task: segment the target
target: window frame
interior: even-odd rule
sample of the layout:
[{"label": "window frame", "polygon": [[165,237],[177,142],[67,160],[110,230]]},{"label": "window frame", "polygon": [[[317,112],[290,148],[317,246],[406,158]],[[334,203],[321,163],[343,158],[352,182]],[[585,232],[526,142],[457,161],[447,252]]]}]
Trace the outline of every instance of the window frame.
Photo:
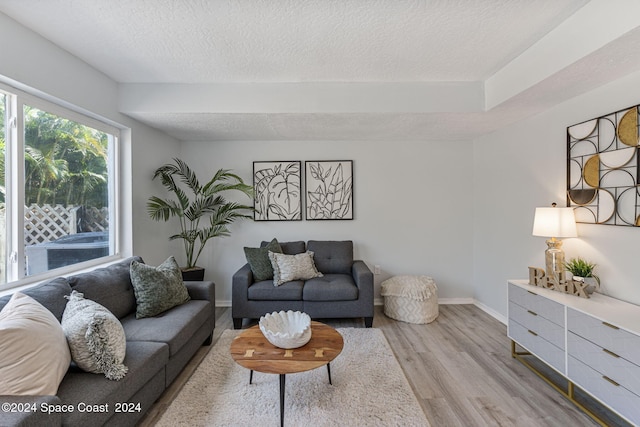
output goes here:
[{"label": "window frame", "polygon": [[[40,94],[33,94],[6,83],[0,82],[0,92],[6,96],[5,142],[6,146],[5,172],[6,252],[6,279],[6,283],[0,283],[0,291],[40,282],[55,277],[78,273],[96,266],[110,263],[123,258],[122,243],[120,239],[122,223],[121,182],[122,163],[121,150],[123,134],[127,135],[127,128],[112,121],[62,101]],[[24,169],[24,105],[36,108],[65,119],[71,120],[108,134],[111,140],[108,146],[108,159],[107,163],[108,177],[109,229],[109,255],[26,276],[25,268],[26,262],[24,247],[24,211],[14,206],[24,207]]]}]

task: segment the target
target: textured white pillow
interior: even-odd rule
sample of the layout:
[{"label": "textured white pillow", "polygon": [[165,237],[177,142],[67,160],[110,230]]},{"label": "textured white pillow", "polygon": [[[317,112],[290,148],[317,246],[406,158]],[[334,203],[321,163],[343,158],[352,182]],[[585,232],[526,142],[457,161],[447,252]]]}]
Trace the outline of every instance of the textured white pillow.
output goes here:
[{"label": "textured white pillow", "polygon": [[50,311],[32,298],[17,291],[0,313],[0,394],[11,395],[56,395],[59,385],[68,369],[71,359],[68,346],[60,323]]},{"label": "textured white pillow", "polygon": [[278,286],[286,282],[294,280],[307,280],[316,277],[321,277],[324,275],[316,269],[313,259],[314,254],[311,250],[304,253],[292,255],[288,255],[269,251],[268,255],[273,267],[274,273],[274,286]]},{"label": "textured white pillow", "polygon": [[83,370],[94,373],[104,373],[106,378],[113,380],[121,380],[129,369],[123,364],[126,350],[126,340],[124,330],[118,319],[105,307],[91,300],[85,299],[82,293],[72,291],[62,317],[62,328],[68,340],[74,362]]}]

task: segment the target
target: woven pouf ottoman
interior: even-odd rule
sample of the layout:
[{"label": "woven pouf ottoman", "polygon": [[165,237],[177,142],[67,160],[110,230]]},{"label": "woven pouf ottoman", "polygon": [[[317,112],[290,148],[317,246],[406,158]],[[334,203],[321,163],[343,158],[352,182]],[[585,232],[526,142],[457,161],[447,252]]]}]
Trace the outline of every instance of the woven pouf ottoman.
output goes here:
[{"label": "woven pouf ottoman", "polygon": [[402,276],[395,276],[382,282],[381,287],[381,294],[384,298],[384,311],[385,315],[393,319],[410,323],[421,324],[429,323],[436,319],[439,313],[438,308],[437,287],[433,279],[427,276],[414,276],[404,275]]}]

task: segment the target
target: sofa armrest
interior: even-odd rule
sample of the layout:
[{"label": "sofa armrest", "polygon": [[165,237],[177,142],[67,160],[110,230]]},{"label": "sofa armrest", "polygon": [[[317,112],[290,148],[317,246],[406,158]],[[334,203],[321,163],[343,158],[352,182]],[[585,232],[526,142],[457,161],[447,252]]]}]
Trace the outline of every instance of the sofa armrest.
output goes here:
[{"label": "sofa armrest", "polygon": [[233,275],[232,280],[232,300],[239,301],[247,300],[248,296],[248,288],[253,284],[254,280],[252,271],[248,263],[242,267]]},{"label": "sofa armrest", "polygon": [[359,290],[359,299],[370,300],[373,304],[374,290],[374,283],[373,274],[367,265],[361,260],[354,260],[352,267],[352,273],[355,283]]},{"label": "sofa armrest", "polygon": [[209,300],[215,307],[215,286],[214,282],[210,281],[185,281],[184,283],[188,291],[190,297],[195,300]]},{"label": "sofa armrest", "polygon": [[1,395],[0,401],[9,405],[7,410],[4,409],[0,411],[0,425],[5,426],[27,427],[44,426],[58,426],[62,425],[62,414],[56,411],[49,413],[46,412],[48,405],[60,405],[62,401],[56,396],[15,396]]}]

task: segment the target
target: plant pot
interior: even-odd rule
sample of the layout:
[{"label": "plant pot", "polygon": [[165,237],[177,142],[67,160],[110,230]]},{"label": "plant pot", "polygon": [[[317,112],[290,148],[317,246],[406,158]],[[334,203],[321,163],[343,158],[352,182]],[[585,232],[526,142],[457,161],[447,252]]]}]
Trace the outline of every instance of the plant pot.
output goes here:
[{"label": "plant pot", "polygon": [[203,281],[204,279],[205,269],[197,266],[189,269],[181,269],[183,281]]},{"label": "plant pot", "polygon": [[587,277],[573,276],[573,280],[576,281],[580,282],[584,282],[586,286],[585,288],[585,292],[589,295],[593,294],[595,291],[599,291],[600,289],[600,284],[596,278],[594,277]]}]

